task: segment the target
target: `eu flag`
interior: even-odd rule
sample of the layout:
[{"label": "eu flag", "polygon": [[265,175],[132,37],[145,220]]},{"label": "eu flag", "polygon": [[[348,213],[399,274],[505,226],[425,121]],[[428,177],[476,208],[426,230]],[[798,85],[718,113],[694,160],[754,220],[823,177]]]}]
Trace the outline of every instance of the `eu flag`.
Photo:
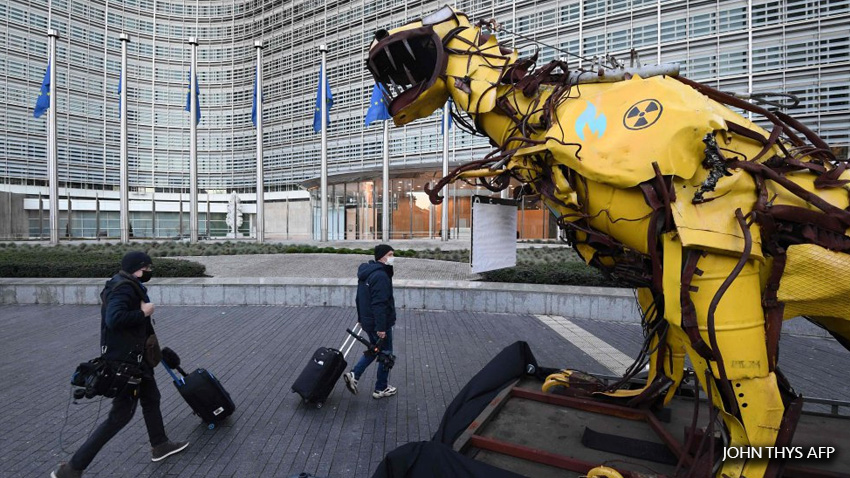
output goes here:
[{"label": "eu flag", "polygon": [[257,97],[258,93],[257,89],[258,83],[258,78],[259,72],[257,67],[255,74],[255,79],[253,97],[253,102],[251,118],[255,128],[257,125]]},{"label": "eu flag", "polygon": [[[198,124],[201,118],[201,111],[199,99],[199,89],[197,77],[196,75],[194,78],[196,89],[196,99],[195,97],[196,105],[196,125]],[[189,72],[189,82],[190,82],[187,86],[187,91],[185,111],[191,111],[191,82],[193,76],[191,70]]]},{"label": "eu flag", "polygon": [[[321,131],[321,114],[320,116],[321,108],[321,85],[322,71],[320,67],[319,83],[317,87],[317,93],[315,105],[313,129],[315,133]],[[327,109],[326,114],[327,120],[327,124],[330,124],[330,118],[329,113],[333,103],[333,98],[328,80],[326,83]]]},{"label": "eu flag", "polygon": [[[451,107],[452,103],[450,99],[446,104],[444,108],[449,108],[448,123],[448,127],[449,131],[452,128],[453,122]],[[440,121],[440,127],[441,135],[445,134],[442,118],[441,114]]]},{"label": "eu flag", "polygon": [[119,76],[118,89],[118,112],[119,120],[121,116],[121,95],[122,87],[123,71],[122,71]]},{"label": "eu flag", "polygon": [[391,119],[391,116],[388,110],[384,93],[385,91],[383,85],[375,84],[373,88],[370,101],[370,105],[367,111],[365,119],[365,126],[369,126],[374,121]]},{"label": "eu flag", "polygon": [[34,109],[33,114],[35,118],[38,118],[44,114],[44,112],[48,110],[50,105],[50,74],[51,64],[49,61],[47,68],[41,87],[41,92],[37,99]]}]

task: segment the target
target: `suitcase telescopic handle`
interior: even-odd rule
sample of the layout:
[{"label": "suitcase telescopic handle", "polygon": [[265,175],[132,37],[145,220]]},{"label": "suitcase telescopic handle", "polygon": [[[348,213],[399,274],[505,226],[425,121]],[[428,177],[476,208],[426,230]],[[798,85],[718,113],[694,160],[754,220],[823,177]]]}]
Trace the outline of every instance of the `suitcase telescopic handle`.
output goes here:
[{"label": "suitcase telescopic handle", "polygon": [[[163,360],[161,362],[163,366],[172,378],[175,384],[185,384],[185,379],[182,377],[178,377],[174,372],[171,367],[169,367],[167,363]],[[178,367],[178,370],[181,375],[185,376],[186,374],[182,369]]]},{"label": "suitcase telescopic handle", "polygon": [[373,354],[378,354],[381,350],[381,346],[384,341],[384,338],[380,338],[377,342],[373,344],[365,338],[356,333],[350,329],[346,329],[347,332],[358,341],[365,345],[368,351]]},{"label": "suitcase telescopic handle", "polygon": [[[353,346],[356,340],[351,336],[358,337],[352,330],[347,328],[346,330],[348,334],[339,350],[343,353],[343,358],[345,358],[350,350]],[[360,326],[359,321],[353,328],[355,332]]]}]

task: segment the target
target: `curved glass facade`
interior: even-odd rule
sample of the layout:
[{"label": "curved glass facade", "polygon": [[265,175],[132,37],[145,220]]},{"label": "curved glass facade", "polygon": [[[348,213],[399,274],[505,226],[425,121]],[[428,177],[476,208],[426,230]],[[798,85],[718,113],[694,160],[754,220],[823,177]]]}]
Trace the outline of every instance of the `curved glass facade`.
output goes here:
[{"label": "curved glass facade", "polygon": [[[318,175],[319,139],[312,129],[312,113],[318,79],[319,43],[329,44],[328,75],[335,99],[330,128],[329,157],[332,172],[356,170],[364,164],[381,161],[381,126],[361,127],[373,82],[363,66],[371,32],[428,12],[433,8],[414,1],[379,9],[375,3],[322,2],[196,1],[129,0],[125,2],[64,0],[0,0],[0,67],[0,101],[4,106],[0,123],[0,169],[7,182],[40,185],[46,182],[46,120],[32,118],[32,109],[47,64],[46,32],[48,25],[59,33],[56,67],[57,133],[60,183],[79,188],[111,189],[118,184],[119,152],[118,82],[121,52],[118,34],[129,33],[127,85],[128,99],[128,151],[131,189],[150,188],[166,192],[188,191],[189,114],[184,110],[190,57],[187,37],[198,37],[198,70],[202,118],[198,129],[199,189],[255,191],[255,135],[251,119],[255,58],[254,40],[264,40],[264,83],[265,177],[268,190],[294,189],[301,181]],[[437,159],[438,131],[435,119],[432,123],[393,131],[393,161],[420,163],[427,159]],[[462,137],[457,146],[470,143]]]},{"label": "curved glass facade", "polygon": [[[311,130],[321,44],[327,44],[329,82],[335,98],[329,131],[329,175],[380,169],[382,136],[379,123],[365,129],[363,122],[373,82],[363,65],[374,30],[400,25],[438,9],[443,2],[407,0],[303,1],[223,0],[0,0],[0,184],[42,187],[46,184],[46,118],[33,119],[32,111],[47,63],[47,28],[58,30],[56,77],[59,183],[74,190],[115,190],[119,182],[118,80],[121,52],[119,33],[130,34],[127,80],[129,182],[131,191],[184,194],[189,191],[189,112],[184,112],[190,53],[187,37],[198,37],[198,69],[202,117],[198,130],[199,186],[200,191],[255,193],[255,134],[251,121],[255,59],[254,40],[264,41],[264,118],[265,182],[267,191],[287,191],[319,175],[319,136]],[[477,19],[496,17],[510,30],[546,44],[540,45],[502,33],[501,37],[525,55],[540,47],[540,63],[565,55],[551,46],[588,56],[611,54],[624,58],[633,46],[644,63],[680,61],[684,75],[730,92],[790,92],[801,96],[800,108],[788,111],[827,140],[845,158],[850,140],[850,28],[850,0],[683,0],[539,0],[535,1],[459,0],[453,5]],[[390,152],[391,170],[438,168],[441,160],[439,111],[431,118],[391,131]],[[459,133],[451,135],[452,161],[460,163],[489,151],[486,140]]]}]

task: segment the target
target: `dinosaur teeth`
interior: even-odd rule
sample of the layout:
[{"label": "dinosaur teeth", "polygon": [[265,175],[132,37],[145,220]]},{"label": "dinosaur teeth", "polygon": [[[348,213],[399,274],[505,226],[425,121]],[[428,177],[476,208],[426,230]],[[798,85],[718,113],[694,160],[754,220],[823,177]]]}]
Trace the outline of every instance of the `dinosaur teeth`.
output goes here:
[{"label": "dinosaur teeth", "polygon": [[398,71],[398,67],[396,65],[392,55],[391,54],[389,48],[384,48],[384,51],[391,65],[394,70]]},{"label": "dinosaur teeth", "polygon": [[406,65],[403,65],[404,70],[407,77],[410,82],[411,86],[416,84],[416,81],[414,77]]},{"label": "dinosaur teeth", "polygon": [[403,43],[411,57],[415,62],[416,58],[411,46],[409,44],[407,39],[403,40]]}]

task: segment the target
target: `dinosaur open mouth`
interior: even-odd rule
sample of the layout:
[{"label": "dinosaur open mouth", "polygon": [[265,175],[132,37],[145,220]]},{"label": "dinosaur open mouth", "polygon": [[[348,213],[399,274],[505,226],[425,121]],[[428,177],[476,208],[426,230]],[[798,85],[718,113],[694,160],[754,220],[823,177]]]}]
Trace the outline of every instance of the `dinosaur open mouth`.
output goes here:
[{"label": "dinosaur open mouth", "polygon": [[376,33],[376,42],[371,48],[367,66],[377,82],[382,84],[389,100],[389,112],[393,116],[416,99],[423,92],[430,88],[445,68],[447,58],[439,36],[429,26],[402,31],[389,36],[385,30]]}]

